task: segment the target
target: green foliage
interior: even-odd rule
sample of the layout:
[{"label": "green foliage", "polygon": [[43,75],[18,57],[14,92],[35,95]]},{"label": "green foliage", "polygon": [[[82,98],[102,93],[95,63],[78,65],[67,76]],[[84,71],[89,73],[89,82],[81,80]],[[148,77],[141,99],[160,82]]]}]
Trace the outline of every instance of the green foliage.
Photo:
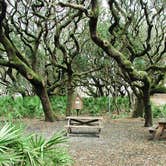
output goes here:
[{"label": "green foliage", "polygon": [[[82,113],[90,114],[95,115],[102,115],[104,113],[108,112],[110,110],[110,112],[112,112],[116,110],[115,104],[113,98],[105,97],[95,98],[89,97],[91,98],[84,98],[83,103],[84,101],[84,107],[82,111]],[[120,97],[119,96],[116,100],[118,107],[119,110],[123,110],[124,112],[124,110],[128,112],[129,108],[129,103],[128,98],[124,97],[125,98]],[[110,109],[109,106],[109,104],[110,105]],[[109,103],[110,101],[110,104]]]},{"label": "green foliage", "polygon": [[84,104],[84,106],[82,112],[83,113],[97,115],[98,115],[102,112],[106,112],[107,109],[108,111],[108,106],[107,99],[106,97],[100,98],[95,98],[89,97],[91,98],[84,98],[83,102]]},{"label": "green foliage", "polygon": [[21,112],[24,113],[23,116],[26,117],[29,115],[32,117],[36,116],[38,117],[42,115],[43,115],[42,105],[41,104],[40,100],[37,96],[33,96],[32,98],[32,96],[28,96],[28,97],[23,98],[23,107],[27,109],[28,111],[27,113]]},{"label": "green foliage", "polygon": [[[29,117],[27,118],[39,117],[43,116],[43,112],[42,107],[40,100],[37,96],[28,96],[23,98],[19,97],[15,99],[9,96],[4,96],[0,98],[0,116],[4,116],[9,118],[10,119],[15,118],[19,119],[17,118]],[[66,97],[59,96],[55,96],[50,98],[53,109],[54,110],[56,114],[64,115],[65,114],[66,106]]]},{"label": "green foliage", "polygon": [[117,100],[117,103],[118,107],[120,110],[129,112],[130,108],[129,107],[129,101],[127,97],[119,97],[115,100]]},{"label": "green foliage", "polygon": [[[27,118],[39,117],[43,116],[42,106],[38,97],[36,96],[31,96],[22,98],[18,97],[19,98],[14,99],[11,97],[7,96],[5,97],[1,97],[0,100],[0,116],[3,116],[8,117],[9,120],[12,120],[13,118],[17,118],[29,117]],[[125,98],[120,97],[116,98],[116,101],[113,100],[113,98],[105,97],[95,98],[91,97],[89,98],[83,98],[83,110],[81,110],[82,114],[97,115],[101,115],[109,111],[112,112],[116,110],[115,103],[115,101],[118,106],[118,108],[121,112],[121,110],[126,111],[128,112],[129,108],[129,105],[128,98],[124,97]],[[62,116],[65,115],[66,107],[66,97],[64,96],[52,96],[50,99],[53,109],[53,110],[58,117],[58,115]],[[73,110],[73,114],[76,114],[75,110]],[[110,101],[110,110],[109,107],[109,99]]]},{"label": "green foliage", "polygon": [[66,96],[52,96],[50,99],[52,106],[53,110],[56,114],[56,115],[60,114],[61,115],[65,115],[66,107],[66,98],[67,100]]},{"label": "green foliage", "polygon": [[142,58],[137,58],[134,62],[134,64],[136,68],[136,69],[140,70],[144,70],[146,66],[147,65],[145,60]]},{"label": "green foliage", "polygon": [[5,124],[1,129],[0,132],[0,165],[7,166],[17,165],[36,166],[43,166],[48,165],[48,161],[50,166],[55,166],[68,165],[71,163],[71,159],[65,150],[60,146],[58,147],[59,144],[66,142],[66,138],[64,137],[63,136],[64,132],[57,133],[47,140],[41,136],[37,135],[29,135],[25,137],[22,132],[24,132],[22,128],[16,128],[16,127],[9,124]]},{"label": "green foliage", "polygon": [[118,115],[119,114],[112,114],[110,115],[112,119],[116,119],[129,117],[129,116],[128,112],[123,112]]},{"label": "green foliage", "polygon": [[43,114],[42,107],[42,106],[38,97],[37,96],[25,97],[24,98],[18,97],[15,99],[9,96],[4,96],[0,98],[0,116],[6,116],[14,118],[31,117],[39,117]]},{"label": "green foliage", "polygon": [[152,87],[150,92],[151,94],[160,93],[166,93],[166,87],[162,85],[157,85],[156,87]]},{"label": "green foliage", "polygon": [[166,118],[166,104],[164,105],[159,106],[153,105],[152,106],[152,110],[154,119],[155,118]]}]

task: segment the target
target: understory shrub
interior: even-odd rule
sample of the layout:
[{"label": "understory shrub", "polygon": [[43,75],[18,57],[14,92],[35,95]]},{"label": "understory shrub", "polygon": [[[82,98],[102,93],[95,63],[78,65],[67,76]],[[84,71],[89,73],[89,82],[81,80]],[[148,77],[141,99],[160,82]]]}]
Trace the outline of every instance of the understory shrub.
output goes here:
[{"label": "understory shrub", "polygon": [[56,115],[65,115],[66,107],[66,98],[67,100],[66,96],[51,96],[50,99],[52,105],[53,111],[54,111]]},{"label": "understory shrub", "polygon": [[123,111],[128,112],[129,110],[129,101],[127,97],[118,97],[117,96],[116,101],[112,99],[114,98],[104,97],[94,98],[90,97],[91,98],[84,98],[83,100],[84,106],[82,111],[81,112],[83,113],[95,115],[101,115],[108,112],[112,113],[112,112],[116,111],[115,103],[116,102],[117,107],[118,105],[118,109],[120,112]]},{"label": "understory shrub", "polygon": [[156,118],[166,118],[166,103],[165,105],[157,106],[153,104],[152,107],[153,117]]},{"label": "understory shrub", "polygon": [[[31,96],[23,97],[25,98],[20,97],[13,99],[12,97],[8,96],[2,96],[4,97],[0,97],[0,116],[6,116],[10,119],[15,118],[21,118],[26,117],[31,118],[35,117],[36,118],[44,116],[42,106],[40,100],[37,96]],[[128,112],[129,108],[129,103],[128,98],[124,97],[117,97],[115,101],[114,99],[108,97],[104,97],[94,98],[91,97],[87,98],[83,98],[83,109],[81,110],[81,114],[97,115],[101,115],[105,113],[110,112],[116,111],[115,102],[118,107],[118,111]],[[65,115],[66,107],[66,96],[51,96],[50,99],[52,105],[53,111],[54,111],[56,115]],[[72,114],[76,114],[76,113],[75,109],[74,111],[73,109]]]},{"label": "understory shrub", "polygon": [[62,132],[57,133],[54,135],[49,139],[48,140],[41,136],[37,135],[29,135],[25,136],[24,130],[22,128],[18,128],[10,124],[6,124],[0,128],[0,165],[3,166],[12,166],[16,165],[23,166],[23,165],[28,166],[47,166],[49,162],[49,166],[67,166],[71,165],[72,161],[70,157],[62,145],[58,147],[58,145],[66,142],[66,138],[64,137]]},{"label": "understory shrub", "polygon": [[4,97],[0,97],[0,116],[6,116],[10,118],[10,117],[14,118],[18,118],[29,117],[29,118],[36,117],[41,117],[43,115],[42,106],[38,97],[37,96],[33,96],[23,97],[25,98],[19,97],[15,98],[15,99],[10,96],[2,96]]}]

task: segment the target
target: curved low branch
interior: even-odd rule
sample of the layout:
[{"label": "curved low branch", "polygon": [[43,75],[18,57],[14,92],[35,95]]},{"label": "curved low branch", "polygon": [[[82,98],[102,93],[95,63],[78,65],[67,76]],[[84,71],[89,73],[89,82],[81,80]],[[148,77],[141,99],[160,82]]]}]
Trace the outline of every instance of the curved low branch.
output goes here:
[{"label": "curved low branch", "polygon": [[131,62],[127,60],[123,54],[113,47],[109,41],[101,39],[98,35],[97,32],[98,14],[99,9],[98,2],[96,0],[92,0],[91,2],[92,8],[92,12],[93,14],[89,21],[89,25],[91,37],[94,42],[107,53],[110,57],[114,58],[119,65],[119,66],[123,71],[121,72],[127,72],[130,77],[131,80],[134,81],[143,81],[143,83],[146,76],[147,76],[146,72],[139,72],[135,70]]},{"label": "curved low branch", "polygon": [[148,71],[152,70],[153,71],[157,71],[166,72],[166,66],[159,66],[154,65],[150,66],[147,70]]},{"label": "curved low branch", "polygon": [[82,5],[73,4],[71,3],[67,3],[59,2],[58,5],[60,5],[62,7],[68,7],[79,10],[80,11],[84,13],[86,13],[84,14],[88,17],[90,17],[90,16],[87,9]]},{"label": "curved low branch", "polygon": [[10,62],[3,59],[0,59],[0,64],[1,66],[12,67],[12,64]]}]

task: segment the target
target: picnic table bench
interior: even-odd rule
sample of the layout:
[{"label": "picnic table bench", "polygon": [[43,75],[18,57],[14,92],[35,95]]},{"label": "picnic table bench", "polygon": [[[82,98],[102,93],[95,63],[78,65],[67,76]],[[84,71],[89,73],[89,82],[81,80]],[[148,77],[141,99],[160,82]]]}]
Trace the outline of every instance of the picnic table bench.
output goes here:
[{"label": "picnic table bench", "polygon": [[160,140],[158,139],[162,138],[162,137],[164,133],[165,128],[166,130],[166,121],[162,121],[158,122],[158,125],[153,128],[149,128],[149,132],[153,134],[153,139],[156,140]]},{"label": "picnic table bench", "polygon": [[[89,117],[79,116],[70,116],[66,117],[66,118],[68,122],[66,126],[65,127],[67,130],[67,135],[74,134],[89,134],[93,133],[94,134],[98,134],[99,137],[99,135],[102,127],[101,124],[103,118],[101,117],[93,117],[87,116]],[[75,129],[79,129],[79,132],[75,132]],[[94,132],[90,132],[89,129],[92,131]],[[84,130],[81,129],[86,129],[86,131]]]}]

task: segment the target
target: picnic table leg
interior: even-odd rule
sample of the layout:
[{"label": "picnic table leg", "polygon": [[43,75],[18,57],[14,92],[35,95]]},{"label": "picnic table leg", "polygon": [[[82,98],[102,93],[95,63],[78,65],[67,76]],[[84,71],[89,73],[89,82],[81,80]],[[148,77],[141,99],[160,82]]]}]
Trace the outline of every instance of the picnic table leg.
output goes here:
[{"label": "picnic table leg", "polygon": [[67,135],[68,137],[71,132],[72,132],[70,127],[69,127],[71,123],[71,119],[68,119],[68,126],[67,131]]},{"label": "picnic table leg", "polygon": [[157,140],[161,138],[159,137],[163,134],[164,128],[164,126],[163,125],[159,125],[159,127],[158,127],[154,136],[154,140]]},{"label": "picnic table leg", "polygon": [[67,135],[68,137],[71,132],[71,128],[69,126],[67,129]]}]

